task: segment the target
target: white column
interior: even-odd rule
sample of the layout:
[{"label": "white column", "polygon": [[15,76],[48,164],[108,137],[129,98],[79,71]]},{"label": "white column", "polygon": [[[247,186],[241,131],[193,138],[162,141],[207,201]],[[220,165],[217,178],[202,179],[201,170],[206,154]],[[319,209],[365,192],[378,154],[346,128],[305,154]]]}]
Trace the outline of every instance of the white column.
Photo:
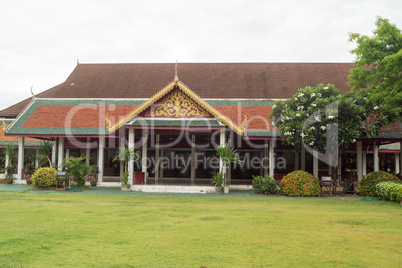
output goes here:
[{"label": "white column", "polygon": [[51,159],[53,168],[55,168],[56,162],[56,138],[53,142],[52,150]]},{"label": "white column", "polygon": [[36,154],[35,161],[35,168],[36,170],[39,166],[39,158],[40,154],[39,153],[39,149],[35,149],[35,156]]},{"label": "white column", "polygon": [[395,153],[394,156],[395,154],[395,174],[398,174],[400,171],[400,164],[399,153]]},{"label": "white column", "polygon": [[5,170],[9,165],[9,157],[6,153],[6,155],[5,158],[6,156],[5,161]]},{"label": "white column", "polygon": [[196,153],[195,142],[195,135],[192,135],[191,138],[191,185],[194,185],[195,181],[196,172],[195,165],[195,157]]},{"label": "white column", "polygon": [[98,176],[98,180],[99,182],[103,182],[104,168],[104,154],[105,138],[103,137],[99,137],[98,157],[98,172],[99,170]]},{"label": "white column", "polygon": [[60,137],[58,143],[59,141],[58,146],[58,160],[57,158],[58,162],[57,164],[58,166],[58,170],[62,170],[63,159],[64,153],[64,138],[62,137]]},{"label": "white column", "polygon": [[274,155],[274,140],[269,140],[269,174],[273,179],[274,175],[275,162]]},{"label": "white column", "polygon": [[362,141],[357,141],[356,144],[356,158],[357,170],[358,180],[360,181],[363,177],[363,164],[362,147]]},{"label": "white column", "polygon": [[[119,159],[120,176],[120,180],[121,179],[123,178],[124,168],[124,161],[123,163],[122,159]],[[119,140],[120,143],[119,148],[119,153],[123,151],[125,147],[125,138],[123,137],[122,136]],[[130,181],[130,177],[129,175],[129,179]]]},{"label": "white column", "polygon": [[158,184],[159,180],[159,172],[160,168],[159,164],[160,158],[160,135],[156,135],[155,156],[155,184]]},{"label": "white column", "polygon": [[148,134],[143,134],[142,141],[142,172],[146,173],[144,175],[145,184],[146,184],[148,175],[147,172],[147,144]]},{"label": "white column", "polygon": [[66,149],[66,154],[65,158],[68,159],[70,156],[70,149]]},{"label": "white column", "polygon": [[363,171],[363,177],[367,175],[367,154],[364,150],[362,157],[363,157],[362,163],[363,161],[363,168],[362,173]]},{"label": "white column", "polygon": [[[131,157],[128,163],[128,166],[129,180],[131,183],[132,184],[134,183],[133,179],[134,171],[134,159],[135,158]],[[133,151],[135,150],[135,145],[134,141],[135,135],[134,129],[129,128],[129,137],[128,144],[128,148]]]},{"label": "white column", "polygon": [[90,138],[87,138],[86,147],[86,162],[89,166],[90,162]]},{"label": "white column", "polygon": [[[225,147],[226,145],[226,133],[225,129],[221,129],[220,132],[220,147]],[[226,174],[226,169],[223,169],[223,163],[221,159],[220,161],[219,170],[223,170],[223,174]]]},{"label": "white column", "polygon": [[299,168],[299,152],[295,152],[294,159],[294,170],[298,170]]},{"label": "white column", "polygon": [[375,141],[374,143],[373,150],[373,157],[374,167],[374,171],[379,171],[379,163],[378,150],[378,146]]},{"label": "white column", "polygon": [[318,172],[318,152],[315,150],[313,150],[313,174],[317,179],[319,175]]},{"label": "white column", "polygon": [[18,156],[18,161],[17,180],[21,180],[22,178],[22,170],[24,166],[24,137],[19,137],[19,141]]},{"label": "white column", "polygon": [[305,159],[306,153],[305,148],[306,147],[302,146],[301,151],[301,170],[305,171],[306,167],[306,157]]},{"label": "white column", "polygon": [[263,164],[264,172],[264,176],[269,174],[269,142],[268,140],[264,140],[264,160]]},{"label": "white column", "polygon": [[[160,171],[159,176],[159,178],[163,178],[163,170],[164,170],[162,166],[159,167],[159,173]],[[160,158],[163,159],[164,155],[164,150],[160,150]]]}]

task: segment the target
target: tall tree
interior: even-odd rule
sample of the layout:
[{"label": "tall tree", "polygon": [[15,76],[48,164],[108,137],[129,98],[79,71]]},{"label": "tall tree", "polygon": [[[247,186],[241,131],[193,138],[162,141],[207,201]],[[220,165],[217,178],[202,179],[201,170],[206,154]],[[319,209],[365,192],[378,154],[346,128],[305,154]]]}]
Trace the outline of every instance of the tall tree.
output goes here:
[{"label": "tall tree", "polygon": [[350,52],[356,55],[356,59],[354,63],[356,67],[350,70],[349,83],[353,90],[358,91],[362,90],[361,93],[374,100],[385,112],[384,116],[389,116],[390,121],[397,121],[402,122],[402,37],[401,30],[389,22],[389,20],[378,17],[376,23],[376,28],[372,37],[355,33],[349,33],[349,41],[357,43],[357,47]]}]

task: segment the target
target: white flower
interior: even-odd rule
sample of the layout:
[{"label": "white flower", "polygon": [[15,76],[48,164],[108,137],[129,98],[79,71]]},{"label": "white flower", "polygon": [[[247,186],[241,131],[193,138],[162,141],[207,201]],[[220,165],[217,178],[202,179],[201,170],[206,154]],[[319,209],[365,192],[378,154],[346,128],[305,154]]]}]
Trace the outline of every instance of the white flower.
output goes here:
[{"label": "white flower", "polygon": [[309,135],[303,133],[303,132],[299,135],[303,138],[307,136]]},{"label": "white flower", "polygon": [[273,122],[271,123],[272,127],[275,127],[275,123]]},{"label": "white flower", "polygon": [[324,130],[326,129],[326,126],[321,126],[321,129]]},{"label": "white flower", "polygon": [[321,93],[316,94],[320,97],[321,97]]},{"label": "white flower", "polygon": [[328,87],[323,87],[324,90],[325,88],[325,90],[330,88]]},{"label": "white flower", "polygon": [[319,116],[315,116],[315,120],[318,122],[321,122],[321,118]]},{"label": "white flower", "polygon": [[313,93],[312,92],[311,97],[314,97],[315,95],[315,93]]},{"label": "white flower", "polygon": [[379,109],[379,107],[377,106],[375,106],[374,109],[375,110]]},{"label": "white flower", "polygon": [[304,96],[304,93],[301,93],[297,96],[300,97]]},{"label": "white flower", "polygon": [[297,96],[296,98],[295,96],[295,100],[298,100]]},{"label": "white flower", "polygon": [[318,105],[314,103],[313,102],[312,106],[315,107]]},{"label": "white flower", "polygon": [[330,115],[329,117],[328,115],[328,119],[334,119],[334,116]]},{"label": "white flower", "polygon": [[277,107],[275,103],[274,106],[271,108],[274,109]]},{"label": "white flower", "polygon": [[299,112],[298,114],[297,112],[296,117],[300,117],[301,116]]},{"label": "white flower", "polygon": [[313,144],[314,146],[314,141],[310,142],[311,147]]},{"label": "white flower", "polygon": [[356,141],[356,139],[354,139],[353,138],[352,143],[355,143]]},{"label": "white flower", "polygon": [[311,130],[315,130],[315,129],[314,125],[312,128],[311,126]]}]

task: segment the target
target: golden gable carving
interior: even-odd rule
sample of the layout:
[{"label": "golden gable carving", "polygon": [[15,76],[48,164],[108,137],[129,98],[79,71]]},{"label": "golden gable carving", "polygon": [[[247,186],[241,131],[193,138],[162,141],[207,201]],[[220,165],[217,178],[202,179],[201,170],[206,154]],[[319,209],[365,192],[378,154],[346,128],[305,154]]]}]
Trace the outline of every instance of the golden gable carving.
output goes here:
[{"label": "golden gable carving", "polygon": [[163,99],[160,103],[154,104],[145,112],[144,117],[171,117],[178,118],[205,117],[211,117],[211,114],[207,110],[202,107],[195,101],[182,91],[180,90],[175,90]]}]

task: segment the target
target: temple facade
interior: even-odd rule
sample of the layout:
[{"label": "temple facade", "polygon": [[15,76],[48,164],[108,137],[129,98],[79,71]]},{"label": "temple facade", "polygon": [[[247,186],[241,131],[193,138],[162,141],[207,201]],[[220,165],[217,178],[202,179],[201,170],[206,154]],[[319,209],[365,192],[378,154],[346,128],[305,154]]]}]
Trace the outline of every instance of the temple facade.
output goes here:
[{"label": "temple facade", "polygon": [[[229,185],[250,185],[254,175],[270,174],[278,180],[285,174],[298,169],[306,170],[318,177],[331,175],[332,169],[316,156],[304,151],[295,153],[292,147],[283,145],[280,140],[280,131],[272,126],[268,117],[276,100],[291,97],[301,88],[330,83],[343,92],[348,91],[347,78],[351,64],[345,63],[183,63],[176,66],[172,64],[78,64],[65,82],[39,94],[0,111],[3,125],[0,131],[0,146],[2,155],[7,144],[18,145],[18,158],[13,160],[17,167],[15,183],[24,183],[24,160],[28,154],[36,153],[42,140],[54,141],[51,160],[60,169],[63,160],[71,156],[85,155],[88,163],[99,165],[98,186],[113,186],[121,179],[124,165],[113,160],[121,148],[126,147],[134,150],[138,157],[129,161],[130,182],[135,183],[134,174],[142,175],[146,185],[209,185],[213,173],[218,171],[222,164],[216,153],[215,147],[229,145],[237,150],[244,161],[240,164],[233,164],[227,170]],[[338,174],[341,181],[343,177],[353,177],[359,180],[370,171],[383,170],[396,174],[400,173],[402,165],[402,125],[397,123],[390,127],[384,128],[378,137],[358,140],[339,156]],[[4,169],[6,162],[0,168]]]}]

